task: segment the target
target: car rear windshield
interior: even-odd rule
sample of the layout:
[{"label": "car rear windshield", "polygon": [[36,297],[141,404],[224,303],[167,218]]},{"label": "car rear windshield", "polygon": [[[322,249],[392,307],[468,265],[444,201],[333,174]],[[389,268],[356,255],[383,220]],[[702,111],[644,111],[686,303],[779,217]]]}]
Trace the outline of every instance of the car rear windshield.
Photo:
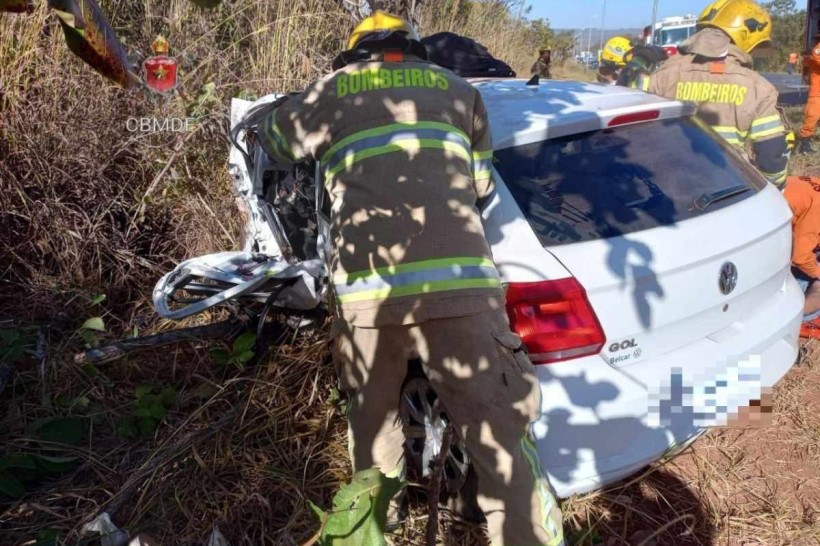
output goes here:
[{"label": "car rear windshield", "polygon": [[614,237],[679,222],[728,207],[755,194],[766,182],[738,155],[696,118],[680,118],[579,134],[501,150],[495,152],[495,166],[542,243],[546,247]]}]

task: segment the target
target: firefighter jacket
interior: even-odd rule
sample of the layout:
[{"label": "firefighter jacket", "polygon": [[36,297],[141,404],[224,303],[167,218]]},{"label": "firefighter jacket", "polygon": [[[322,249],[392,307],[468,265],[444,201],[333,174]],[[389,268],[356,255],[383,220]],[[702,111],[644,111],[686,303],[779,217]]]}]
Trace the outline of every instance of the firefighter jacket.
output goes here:
[{"label": "firefighter jacket", "polygon": [[501,284],[485,237],[477,202],[493,192],[491,139],[484,103],[474,87],[450,71],[411,56],[405,60],[353,62],[321,80],[271,113],[260,126],[262,148],[276,160],[286,163],[308,159],[318,161],[331,202],[331,234],[334,250],[328,267],[338,309],[343,319],[358,327],[415,324],[432,319],[469,315],[503,307]]},{"label": "firefighter jacket", "polygon": [[[702,45],[695,41],[686,53],[671,58],[652,76],[648,91],[672,99],[697,102],[699,106],[698,115],[730,144],[742,149],[750,142],[752,148],[753,161],[760,172],[772,183],[780,186],[785,182],[787,161],[786,130],[779,112],[776,107],[778,96],[776,89],[760,75],[745,65],[750,61],[749,56],[729,43],[727,36],[725,48],[716,59],[692,52]],[[724,34],[716,29],[707,29],[699,32],[692,38],[700,36],[709,40],[708,45],[714,47],[712,40],[719,41],[720,37],[714,33]]]}]

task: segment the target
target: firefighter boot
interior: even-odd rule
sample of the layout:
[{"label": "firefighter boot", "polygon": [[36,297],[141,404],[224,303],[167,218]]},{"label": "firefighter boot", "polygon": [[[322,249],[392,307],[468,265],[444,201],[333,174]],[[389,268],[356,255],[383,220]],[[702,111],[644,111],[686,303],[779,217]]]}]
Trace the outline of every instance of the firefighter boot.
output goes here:
[{"label": "firefighter boot", "polygon": [[801,137],[799,140],[798,150],[798,154],[804,155],[811,154],[815,153],[815,149],[812,146],[812,137]]}]

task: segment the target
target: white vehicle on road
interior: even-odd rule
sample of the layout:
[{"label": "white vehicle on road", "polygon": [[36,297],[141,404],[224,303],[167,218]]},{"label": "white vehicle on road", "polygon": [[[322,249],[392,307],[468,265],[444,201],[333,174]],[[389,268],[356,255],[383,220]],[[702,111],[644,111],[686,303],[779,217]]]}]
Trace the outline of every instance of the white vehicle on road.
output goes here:
[{"label": "white vehicle on road", "polygon": [[[726,416],[757,400],[786,373],[796,360],[803,295],[790,273],[790,212],[779,192],[694,115],[694,106],[619,87],[553,80],[532,87],[519,80],[475,80],[488,109],[495,146],[496,193],[482,206],[486,233],[506,287],[512,327],[522,336],[536,365],[543,393],[542,416],[533,426],[542,463],[560,497],[586,492],[625,477],[696,437],[707,426],[726,424]],[[309,173],[320,173],[316,165],[294,178],[268,160],[251,139],[239,139],[247,158],[234,146],[230,162],[237,186],[248,202],[251,229],[246,250],[283,257],[282,242],[294,224],[300,242],[283,253],[290,262],[309,261],[322,253],[327,219],[322,212],[306,224],[280,218],[277,203],[287,203],[290,195],[310,196],[311,205],[327,211],[320,189],[289,190]],[[432,440],[429,434],[440,410],[421,382],[414,381],[401,414],[423,430],[407,443],[414,459],[429,460]],[[448,467],[448,477],[460,484],[466,458],[456,447]],[[252,105],[235,100],[232,120],[236,123]],[[305,244],[304,232],[317,224],[316,244]]]},{"label": "white vehicle on road", "polygon": [[682,16],[668,17],[656,23],[655,27],[654,34],[649,32],[651,25],[645,29],[646,41],[646,45],[656,45],[662,47],[670,57],[677,54],[680,45],[697,31],[697,18],[693,15]]}]

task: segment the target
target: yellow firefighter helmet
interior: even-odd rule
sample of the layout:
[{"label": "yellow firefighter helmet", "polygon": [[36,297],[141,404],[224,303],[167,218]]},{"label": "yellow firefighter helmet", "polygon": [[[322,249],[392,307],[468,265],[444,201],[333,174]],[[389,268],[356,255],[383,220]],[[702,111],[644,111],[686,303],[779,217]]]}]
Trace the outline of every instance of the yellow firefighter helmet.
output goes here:
[{"label": "yellow firefighter helmet", "polygon": [[407,39],[417,41],[419,40],[419,36],[411,24],[406,20],[377,9],[373,14],[361,21],[355,28],[349,38],[347,45],[349,50],[354,49],[362,40],[366,36],[370,34],[384,32],[401,32],[405,34]]},{"label": "yellow firefighter helmet", "polygon": [[698,27],[712,26],[720,29],[727,33],[735,44],[741,49],[747,52],[764,43],[771,41],[772,29],[772,19],[768,12],[754,1],[750,0],[717,0],[705,8],[698,19]]},{"label": "yellow firefighter helmet", "polygon": [[601,55],[601,59],[619,66],[625,66],[626,64],[625,56],[633,47],[630,39],[623,36],[616,36],[611,38],[606,42]]}]

